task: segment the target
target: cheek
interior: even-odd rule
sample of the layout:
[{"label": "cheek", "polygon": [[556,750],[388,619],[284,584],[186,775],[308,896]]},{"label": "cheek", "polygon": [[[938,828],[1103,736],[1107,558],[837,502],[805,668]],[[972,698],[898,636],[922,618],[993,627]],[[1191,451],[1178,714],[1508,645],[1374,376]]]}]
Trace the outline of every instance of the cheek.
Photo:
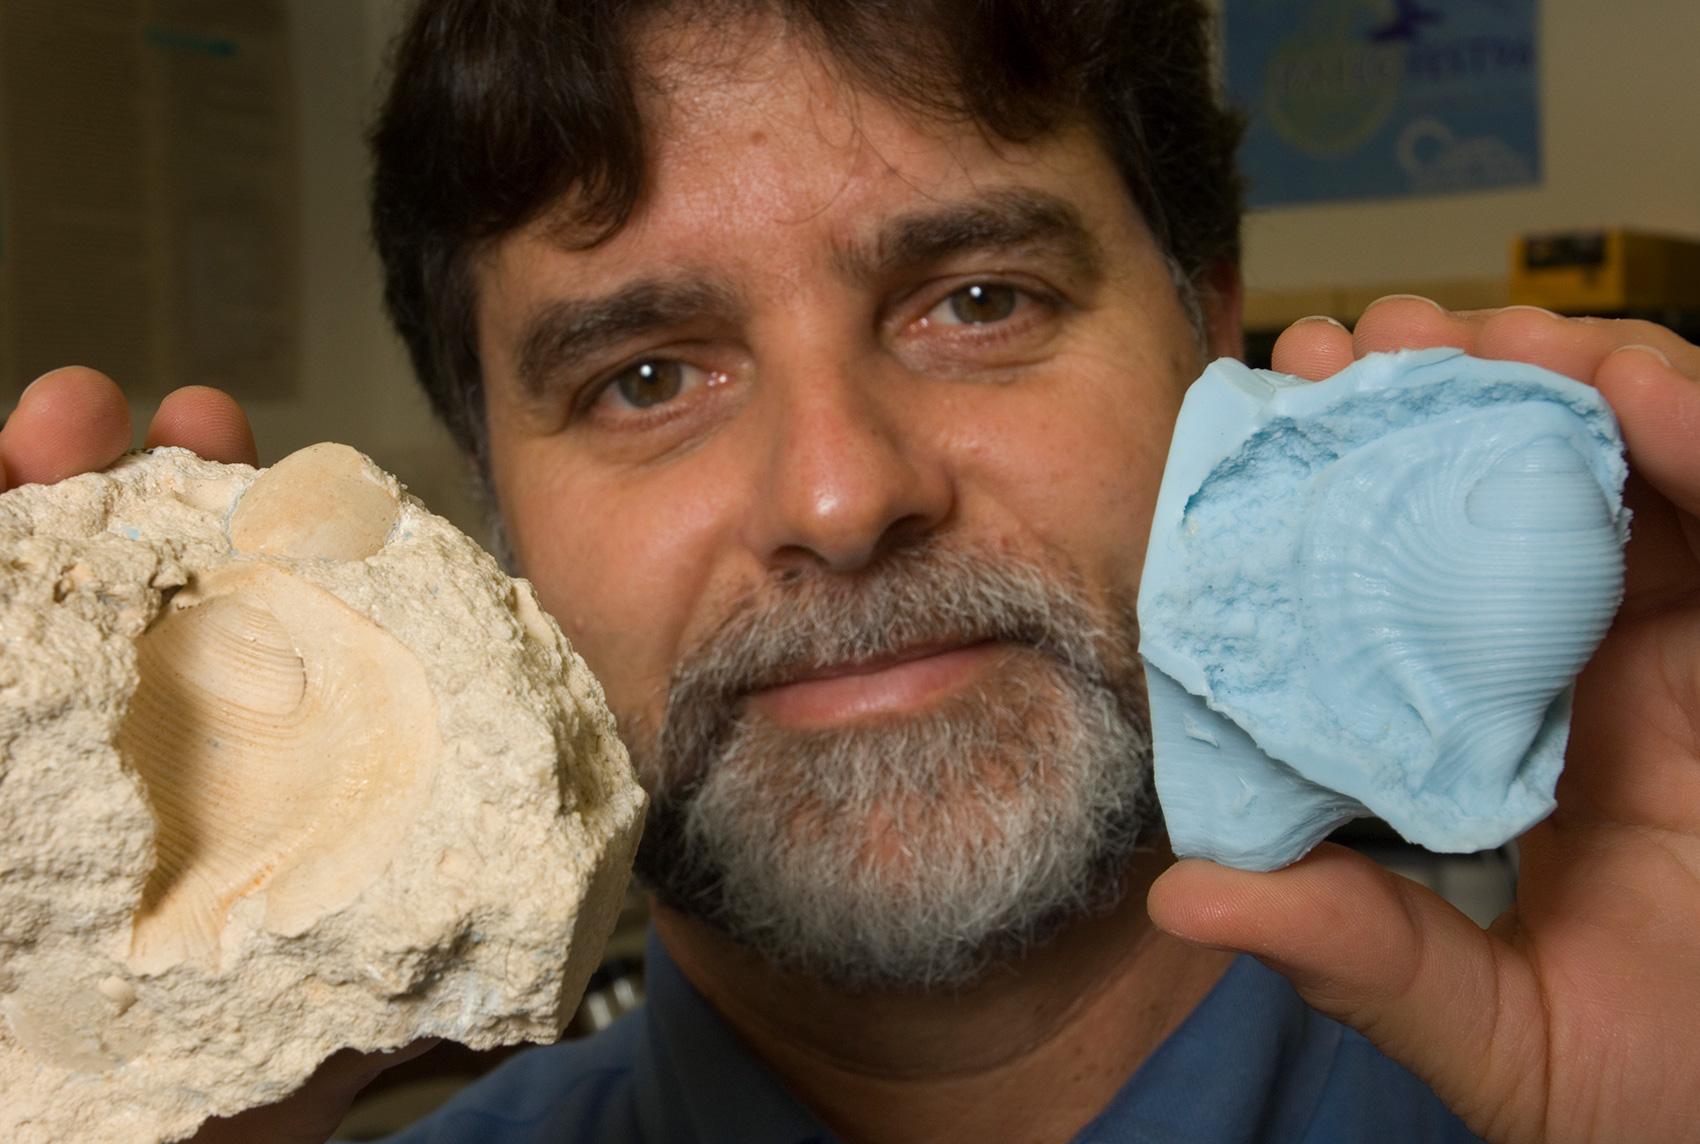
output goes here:
[{"label": "cheek", "polygon": [[624,718],[658,718],[670,672],[696,602],[703,596],[718,532],[719,513],[712,501],[680,499],[677,487],[640,474],[617,479],[583,472],[554,455],[560,447],[545,441],[493,453],[506,461],[497,475],[497,488],[510,538],[523,573],[532,579],[542,601],[603,684],[611,705]]},{"label": "cheek", "polygon": [[988,502],[986,510],[1009,518],[993,530],[1021,535],[1094,584],[1131,594],[1137,587],[1156,497],[1184,384],[1171,381],[1167,372],[1155,371],[1149,385],[1128,378],[1076,373],[1068,382],[1025,393],[1010,393],[998,416],[981,420],[972,431],[961,431],[958,442],[968,482]]}]

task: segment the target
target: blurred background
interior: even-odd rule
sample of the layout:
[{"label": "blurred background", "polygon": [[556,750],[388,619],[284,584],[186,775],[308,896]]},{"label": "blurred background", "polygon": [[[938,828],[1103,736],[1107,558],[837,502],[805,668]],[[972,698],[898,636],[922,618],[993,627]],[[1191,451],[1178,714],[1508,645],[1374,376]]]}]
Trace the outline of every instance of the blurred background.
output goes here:
[{"label": "blurred background", "polygon": [[[317,440],[343,440],[369,454],[433,507],[482,540],[486,531],[466,466],[430,415],[381,308],[378,266],[367,239],[364,131],[381,96],[386,57],[408,0],[0,0],[0,411],[40,372],[68,363],[95,366],[119,380],[132,404],[139,437],[162,394],[183,383],[215,384],[240,398],[254,422],[262,465]],[[1245,237],[1247,359],[1265,365],[1275,334],[1295,318],[1322,312],[1349,323],[1383,293],[1422,293],[1456,309],[1529,302],[1571,313],[1649,316],[1694,338],[1700,328],[1700,94],[1691,63],[1700,38],[1700,3],[1672,0],[1218,0],[1225,19],[1223,82],[1252,117],[1243,163],[1253,184]],[[1426,854],[1372,822],[1352,825],[1342,838],[1445,894],[1484,924],[1511,902],[1515,851],[1456,858]],[[499,1057],[446,1046],[382,1080],[344,1126],[345,1139],[370,1139],[407,1121]],[[641,997],[642,901],[635,897],[572,1031],[597,1029]]]},{"label": "blurred background", "polygon": [[482,519],[460,459],[414,387],[404,351],[381,312],[379,272],[367,233],[364,129],[379,101],[386,52],[407,7],[405,0],[5,0],[0,3],[0,408],[9,408],[27,381],[55,366],[83,363],[113,375],[131,399],[139,437],[161,396],[182,383],[216,384],[241,400],[254,423],[262,465],[320,439],[345,441],[370,454],[437,510],[481,538]]},{"label": "blurred background", "polygon": [[1280,328],[1305,314],[1329,314],[1350,324],[1370,301],[1388,293],[1420,293],[1458,310],[1529,302],[1564,312],[1653,317],[1694,336],[1700,297],[1700,87],[1685,76],[1687,55],[1700,45],[1700,4],[1678,0],[1216,0],[1226,15],[1226,68],[1231,94],[1253,116],[1241,164],[1252,184],[1245,236],[1247,358],[1257,365]]}]

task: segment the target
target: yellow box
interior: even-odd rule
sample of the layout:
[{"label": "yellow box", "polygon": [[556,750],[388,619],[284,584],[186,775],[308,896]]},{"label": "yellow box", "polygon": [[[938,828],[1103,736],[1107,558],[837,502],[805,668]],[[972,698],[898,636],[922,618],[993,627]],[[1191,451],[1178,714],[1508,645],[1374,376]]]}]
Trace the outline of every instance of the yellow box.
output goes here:
[{"label": "yellow box", "polygon": [[1535,305],[1562,313],[1607,315],[1627,311],[1700,309],[1700,241],[1613,228],[1600,230],[1555,232],[1524,235],[1513,240],[1510,291],[1512,304]]}]

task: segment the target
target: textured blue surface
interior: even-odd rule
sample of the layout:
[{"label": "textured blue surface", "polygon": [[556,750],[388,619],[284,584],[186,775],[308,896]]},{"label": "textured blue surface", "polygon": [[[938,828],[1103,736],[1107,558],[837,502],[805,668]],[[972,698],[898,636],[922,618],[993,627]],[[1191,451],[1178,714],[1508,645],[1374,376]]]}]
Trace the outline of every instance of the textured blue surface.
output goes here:
[{"label": "textured blue surface", "polygon": [[1225,360],[1212,365],[1185,397],[1159,496],[1137,607],[1151,700],[1158,790],[1175,850],[1250,869],[1272,869],[1300,857],[1342,820],[1376,813],[1412,841],[1439,851],[1463,852],[1500,845],[1550,812],[1568,731],[1570,687],[1607,628],[1621,598],[1627,515],[1620,498],[1626,468],[1614,417],[1594,389],[1536,367],[1437,350],[1371,356],[1315,385]]}]

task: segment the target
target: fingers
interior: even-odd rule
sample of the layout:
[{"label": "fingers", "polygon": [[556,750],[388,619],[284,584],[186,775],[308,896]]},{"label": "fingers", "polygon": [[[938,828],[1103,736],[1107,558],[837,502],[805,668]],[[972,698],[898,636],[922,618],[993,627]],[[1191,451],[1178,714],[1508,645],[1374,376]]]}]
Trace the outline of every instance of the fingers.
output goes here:
[{"label": "fingers", "polygon": [[1412,295],[1393,295],[1373,302],[1359,318],[1353,329],[1354,355],[1360,357],[1368,353],[1449,346],[1471,352],[1475,349],[1476,325],[1470,316],[1451,313],[1430,300]]},{"label": "fingers", "polygon": [[132,429],[128,406],[119,387],[103,374],[83,367],[66,367],[43,375],[27,388],[0,433],[0,490],[27,483],[53,483],[75,474],[102,469],[116,461],[130,445]]},{"label": "fingers", "polygon": [[1688,514],[1700,513],[1700,452],[1693,445],[1700,435],[1700,349],[1661,326],[1645,321],[1566,318],[1539,308],[1524,306],[1450,313],[1428,299],[1399,295],[1380,299],[1366,308],[1350,335],[1328,319],[1307,318],[1286,330],[1275,343],[1274,364],[1276,370],[1319,381],[1368,353],[1450,346],[1486,359],[1529,362],[1599,388],[1618,415],[1636,470]]},{"label": "fingers", "polygon": [[1377,301],[1364,311],[1353,331],[1353,344],[1356,357],[1372,352],[1451,346],[1485,359],[1526,361],[1590,384],[1605,358],[1623,347],[1640,344],[1656,348],[1689,377],[1700,378],[1700,351],[1662,326],[1645,321],[1568,318],[1535,307],[1515,306],[1483,311],[1450,312],[1425,299],[1408,296],[1391,296]]},{"label": "fingers", "polygon": [[1314,316],[1302,319],[1286,329],[1278,338],[1272,352],[1272,366],[1275,371],[1315,381],[1323,380],[1350,365],[1354,358],[1352,335],[1341,323],[1327,316]]},{"label": "fingers", "polygon": [[1592,379],[1617,414],[1624,437],[1638,472],[1687,513],[1700,513],[1700,383],[1676,370],[1665,353],[1650,346],[1634,345],[1615,349],[1603,356]]},{"label": "fingers", "polygon": [[1196,859],[1179,862],[1154,883],[1149,899],[1150,915],[1159,926],[1185,941],[1251,953],[1288,977],[1310,1005],[1359,1031],[1422,1078],[1479,1133],[1490,1124],[1500,1138],[1536,1138],[1545,1105],[1545,1031],[1537,1023],[1542,1009],[1533,976],[1516,970],[1503,945],[1435,895],[1344,848],[1325,844],[1297,864],[1267,875],[1234,870]]},{"label": "fingers", "polygon": [[146,439],[146,447],[175,446],[187,448],[204,458],[227,463],[257,464],[257,454],[252,430],[244,412],[233,398],[219,390],[203,386],[191,386],[176,390],[165,398],[151,422]]},{"label": "fingers", "polygon": [[323,1144],[337,1128],[359,1091],[387,1069],[417,1057],[441,1042],[429,1038],[390,1052],[361,1053],[345,1048],[324,1061],[302,1087],[278,1104],[251,1109],[234,1116],[207,1121],[189,1140],[187,1144]]},{"label": "fingers", "polygon": [[1700,383],[1676,370],[1661,350],[1648,346],[1627,346],[1606,354],[1596,371],[1593,382],[1615,410],[1633,467],[1624,498],[1634,514],[1626,556],[1625,604],[1619,618],[1634,620],[1646,614],[1656,614],[1700,587],[1696,569],[1700,561],[1700,528],[1694,521],[1700,514],[1700,452],[1694,445],[1700,438]]},{"label": "fingers", "polygon": [[[0,433],[0,490],[27,483],[53,483],[76,474],[103,469],[115,462],[131,445],[132,427],[128,405],[119,387],[104,374],[82,367],[67,367],[47,373],[28,386]],[[219,391],[200,386],[177,390],[163,401],[150,427],[145,446],[179,445],[211,460],[257,464],[257,455],[248,419],[233,399]]]}]

